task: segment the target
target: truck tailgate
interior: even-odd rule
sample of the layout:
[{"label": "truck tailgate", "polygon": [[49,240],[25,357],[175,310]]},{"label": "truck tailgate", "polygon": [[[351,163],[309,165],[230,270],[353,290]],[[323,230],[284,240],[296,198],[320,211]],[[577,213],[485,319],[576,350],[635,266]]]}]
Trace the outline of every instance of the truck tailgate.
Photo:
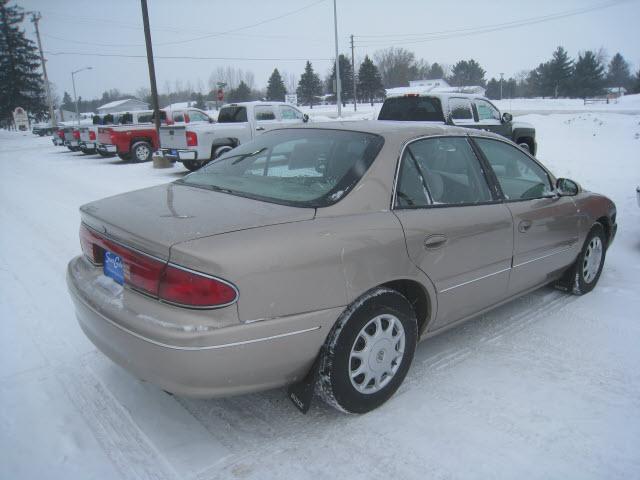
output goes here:
[{"label": "truck tailgate", "polygon": [[186,129],[184,125],[179,126],[164,126],[160,127],[160,144],[162,148],[177,149],[183,149],[187,148],[186,135]]}]

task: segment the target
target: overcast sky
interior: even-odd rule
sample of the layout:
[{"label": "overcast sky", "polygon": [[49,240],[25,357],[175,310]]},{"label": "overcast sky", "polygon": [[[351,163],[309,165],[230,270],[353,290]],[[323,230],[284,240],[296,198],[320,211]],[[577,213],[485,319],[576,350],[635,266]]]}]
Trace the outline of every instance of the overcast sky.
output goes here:
[{"label": "overcast sky", "polygon": [[[558,45],[563,45],[573,57],[580,51],[604,47],[610,56],[620,51],[636,70],[640,65],[640,1],[590,0],[468,0],[427,1],[423,0],[338,0],[338,29],[340,52],[350,54],[349,35],[356,35],[356,60],[392,45],[407,48],[430,63],[438,62],[452,65],[460,59],[476,58],[487,72],[487,79],[502,72],[509,76],[547,60]],[[234,0],[148,0],[155,56],[173,56],[266,58],[283,60],[222,60],[156,59],[157,84],[161,93],[166,92],[167,82],[174,88],[176,81],[207,87],[209,77],[216,67],[229,65],[254,72],[256,87],[264,87],[273,68],[299,75],[304,67],[304,59],[309,58],[322,78],[328,73],[334,52],[333,5],[332,0]],[[27,10],[38,10],[42,15],[40,26],[50,80],[55,83],[59,95],[72,89],[70,71],[91,65],[94,69],[76,75],[78,94],[86,99],[100,96],[104,90],[115,88],[129,93],[150,84],[145,58],[123,58],[99,56],[94,54],[145,55],[140,2],[135,0],[17,0],[18,4]],[[518,27],[464,36],[439,35],[447,38],[424,40],[434,32],[477,28],[602,6],[614,5],[584,13]],[[211,36],[270,19],[308,6],[313,5],[291,15],[230,34]],[[32,23],[24,23],[28,35],[35,40]],[[76,52],[88,55],[53,55],[54,52]]]}]

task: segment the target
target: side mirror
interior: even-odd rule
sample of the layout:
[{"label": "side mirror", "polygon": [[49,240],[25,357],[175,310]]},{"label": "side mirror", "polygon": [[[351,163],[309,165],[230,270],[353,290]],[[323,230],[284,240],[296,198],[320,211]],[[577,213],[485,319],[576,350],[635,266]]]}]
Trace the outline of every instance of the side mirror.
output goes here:
[{"label": "side mirror", "polygon": [[572,180],[565,178],[559,178],[556,182],[556,187],[557,193],[561,196],[573,196],[577,195],[580,191],[580,187],[578,183]]},{"label": "side mirror", "polygon": [[513,117],[511,113],[505,112],[502,116],[502,123],[510,123],[513,119]]},{"label": "side mirror", "polygon": [[308,114],[303,114],[303,122],[306,123],[309,121],[309,117]]}]

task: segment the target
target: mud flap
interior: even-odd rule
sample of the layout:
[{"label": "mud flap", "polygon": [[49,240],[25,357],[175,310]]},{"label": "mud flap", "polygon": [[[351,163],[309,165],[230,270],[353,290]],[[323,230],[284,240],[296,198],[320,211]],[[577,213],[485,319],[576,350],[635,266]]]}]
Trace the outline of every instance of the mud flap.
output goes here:
[{"label": "mud flap", "polygon": [[292,402],[303,414],[307,413],[311,405],[318,376],[320,363],[324,349],[323,347],[318,355],[307,375],[300,381],[289,386],[287,390],[287,395]]}]

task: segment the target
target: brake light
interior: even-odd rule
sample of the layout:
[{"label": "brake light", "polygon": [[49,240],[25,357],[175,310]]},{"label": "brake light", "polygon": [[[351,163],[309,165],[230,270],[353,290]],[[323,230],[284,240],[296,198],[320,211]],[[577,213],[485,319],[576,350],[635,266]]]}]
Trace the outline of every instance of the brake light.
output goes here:
[{"label": "brake light", "polygon": [[57,134],[60,139],[64,140],[65,136],[64,132],[63,130],[59,130],[58,129]]},{"label": "brake light", "polygon": [[79,130],[73,130],[72,133],[73,138],[77,140],[81,139],[80,138],[80,134]]},{"label": "brake light", "polygon": [[82,223],[80,229],[80,241],[83,253],[96,265],[102,265],[104,261],[105,250],[115,253],[122,259],[124,270],[125,283],[135,289],[170,303],[182,306],[199,308],[224,306],[233,303],[238,298],[238,292],[231,284],[219,279],[175,265],[170,265],[166,262],[129,248],[123,246],[99,234]]},{"label": "brake light", "polygon": [[191,131],[187,131],[186,134],[186,138],[187,146],[197,146],[198,144],[197,134],[196,133]]},{"label": "brake light", "polygon": [[413,94],[406,94],[403,96],[408,97],[419,97],[419,94],[415,94],[415,93]]},{"label": "brake light", "polygon": [[89,139],[92,140],[96,140],[96,133],[94,131],[90,130],[89,133]]}]

